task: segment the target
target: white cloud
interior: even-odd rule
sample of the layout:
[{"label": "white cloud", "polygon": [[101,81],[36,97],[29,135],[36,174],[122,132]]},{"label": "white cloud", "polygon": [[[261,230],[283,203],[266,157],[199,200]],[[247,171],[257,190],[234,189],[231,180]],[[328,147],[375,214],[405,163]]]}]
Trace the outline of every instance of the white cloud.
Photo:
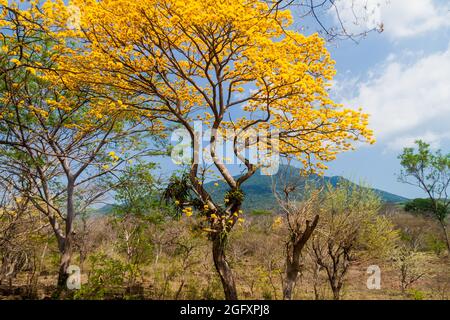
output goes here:
[{"label": "white cloud", "polygon": [[402,56],[390,57],[383,66],[379,67],[374,76],[367,81],[357,85],[356,96],[344,100],[345,105],[353,107],[361,107],[371,115],[370,121],[379,142],[384,144],[388,147],[398,149],[419,138],[425,139],[437,146],[443,141],[450,138],[450,47],[445,51],[436,53],[420,58],[412,64],[406,63]]},{"label": "white cloud", "polygon": [[[338,10],[340,19],[343,23],[344,27],[350,32],[356,33],[375,28],[379,28],[382,23],[385,34],[392,40],[416,36],[441,29],[450,27],[450,6],[447,1],[439,0],[337,0],[335,3]],[[329,11],[334,17],[337,22],[338,17],[334,8]]]},{"label": "white cloud", "polygon": [[398,137],[386,142],[387,148],[391,150],[400,150],[406,147],[415,147],[415,141],[420,140],[426,141],[430,145],[432,149],[439,149],[443,147],[442,142],[450,138],[450,132],[439,133],[429,132],[425,132],[421,134],[406,136],[402,136]]}]

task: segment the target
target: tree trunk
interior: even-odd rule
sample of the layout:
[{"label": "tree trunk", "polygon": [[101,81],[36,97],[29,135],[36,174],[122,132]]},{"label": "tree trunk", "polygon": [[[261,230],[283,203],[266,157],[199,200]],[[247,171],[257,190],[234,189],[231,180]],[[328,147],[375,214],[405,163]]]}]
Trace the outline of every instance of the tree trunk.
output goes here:
[{"label": "tree trunk", "polygon": [[330,286],[332,290],[333,294],[333,299],[336,300],[341,300],[342,295],[341,293],[343,286],[344,282],[344,278],[346,273],[347,267],[345,271],[344,271],[339,275],[336,273],[334,273],[334,274],[330,280]]},{"label": "tree trunk", "polygon": [[297,280],[298,275],[298,271],[292,264],[288,264],[286,272],[286,276],[285,285],[283,292],[283,299],[286,300],[291,300],[292,298],[292,294],[294,286]]},{"label": "tree trunk", "polygon": [[286,278],[283,291],[283,300],[292,300],[292,293],[297,280],[300,269],[300,257],[301,251],[304,245],[305,244],[297,241],[294,243],[288,243],[287,248],[286,271]]},{"label": "tree trunk", "polygon": [[320,216],[316,215],[312,223],[309,221],[306,222],[305,231],[299,236],[293,234],[290,240],[287,245],[286,273],[286,278],[283,291],[283,296],[284,300],[292,300],[292,293],[300,271],[300,263],[301,253],[304,247],[312,235],[313,232],[317,226]]},{"label": "tree trunk", "polygon": [[67,214],[65,224],[65,238],[59,243],[61,256],[59,268],[57,287],[56,297],[60,298],[63,292],[67,291],[67,281],[69,277],[68,271],[68,267],[70,266],[72,255],[73,229],[73,222],[75,214],[74,203],[74,184],[73,180],[69,178],[67,190]]},{"label": "tree trunk", "polygon": [[332,290],[333,292],[333,299],[336,300],[340,300],[340,288],[333,286]]},{"label": "tree trunk", "polygon": [[441,227],[443,231],[446,242],[447,249],[449,254],[450,254],[450,240],[448,234],[446,224],[445,226],[445,222],[446,221],[440,220]]},{"label": "tree trunk", "polygon": [[226,300],[238,300],[237,292],[234,277],[231,268],[226,260],[225,251],[225,245],[227,237],[225,233],[214,235],[212,247],[214,264],[217,271],[220,277],[222,284]]},{"label": "tree trunk", "polygon": [[84,263],[86,259],[87,255],[87,254],[84,250],[80,250],[79,254],[80,256],[79,261],[80,259],[80,269],[83,270],[84,270]]},{"label": "tree trunk", "polygon": [[57,286],[58,296],[58,298],[61,293],[67,289],[67,280],[69,276],[67,272],[68,268],[70,265],[72,254],[71,246],[71,242],[72,241],[67,238],[66,238],[64,247],[64,251],[62,253],[59,266],[58,281]]},{"label": "tree trunk", "polygon": [[320,277],[320,266],[317,264],[315,264],[313,270],[313,287],[315,300],[321,300],[322,298],[320,295],[318,285],[319,287]]}]

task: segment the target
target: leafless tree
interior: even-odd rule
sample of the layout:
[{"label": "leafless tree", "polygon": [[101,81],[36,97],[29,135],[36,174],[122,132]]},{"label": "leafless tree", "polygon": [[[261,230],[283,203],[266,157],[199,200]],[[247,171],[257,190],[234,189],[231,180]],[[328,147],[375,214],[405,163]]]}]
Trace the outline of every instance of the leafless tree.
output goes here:
[{"label": "leafless tree", "polygon": [[[274,180],[273,189],[277,201],[281,208],[288,226],[288,238],[286,242],[286,267],[283,294],[284,299],[288,300],[292,299],[293,290],[302,266],[301,260],[302,256],[302,251],[312,235],[319,221],[319,212],[318,205],[320,190],[313,190],[310,195],[306,195],[305,184],[305,177],[300,177],[300,171],[290,166],[285,166]],[[302,186],[304,190],[299,190]]]}]

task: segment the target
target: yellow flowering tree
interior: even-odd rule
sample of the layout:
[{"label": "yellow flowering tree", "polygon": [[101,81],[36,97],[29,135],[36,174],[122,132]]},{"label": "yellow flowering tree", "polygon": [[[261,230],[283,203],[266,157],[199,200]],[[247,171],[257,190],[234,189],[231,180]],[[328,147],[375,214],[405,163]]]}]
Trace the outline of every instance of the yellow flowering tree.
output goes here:
[{"label": "yellow flowering tree", "polygon": [[46,218],[54,233],[60,255],[58,286],[59,294],[66,287],[67,269],[71,262],[74,238],[73,224],[77,216],[105,195],[117,182],[112,173],[125,169],[130,159],[138,156],[146,150],[137,148],[146,140],[142,136],[149,134],[148,122],[144,127],[142,115],[128,114],[117,106],[118,102],[91,95],[89,86],[68,87],[56,72],[59,52],[57,44],[43,25],[42,15],[38,6],[32,3],[27,9],[20,9],[18,5],[0,6],[1,41],[0,69],[0,183],[20,194]]},{"label": "yellow flowering tree", "polygon": [[[258,171],[259,166],[241,153],[239,137],[244,137],[244,145],[250,144],[252,130],[277,131],[276,138],[253,143],[264,144],[273,152],[296,157],[304,166],[304,172],[326,169],[325,163],[334,159],[338,153],[352,148],[351,141],[358,140],[373,142],[366,115],[358,111],[344,108],[330,99],[328,91],[335,72],[334,64],[325,46],[325,41],[316,34],[306,36],[291,29],[293,21],[289,10],[273,10],[265,1],[228,0],[219,2],[210,0],[200,1],[191,0],[143,1],[113,0],[74,0],[67,3],[60,1],[47,2],[42,6],[49,28],[59,43],[63,53],[58,63],[60,69],[58,73],[69,87],[88,84],[100,95],[106,95],[110,92],[121,92],[119,105],[126,109],[138,110],[166,125],[175,124],[185,128],[192,140],[192,160],[196,158],[195,144],[196,132],[192,121],[198,119],[211,129],[209,155],[217,171],[226,182],[230,190],[222,203],[213,200],[202,184],[199,161],[193,161],[189,168],[189,187],[199,209],[207,206],[208,210],[202,210],[208,219],[214,262],[221,279],[226,299],[237,299],[234,277],[225,257],[225,247],[228,234],[238,221],[241,204],[244,199],[241,189],[242,184]],[[218,156],[217,147],[220,133],[230,129],[237,134],[232,139],[235,155],[246,170],[239,178],[233,177],[227,164]],[[77,21],[68,28],[67,21]],[[176,199],[182,207],[183,202]]]}]

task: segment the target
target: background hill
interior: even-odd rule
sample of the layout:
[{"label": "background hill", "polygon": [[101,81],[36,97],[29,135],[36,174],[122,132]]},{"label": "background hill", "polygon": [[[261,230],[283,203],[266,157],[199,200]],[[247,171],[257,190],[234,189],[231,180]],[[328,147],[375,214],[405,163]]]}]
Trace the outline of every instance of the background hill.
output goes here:
[{"label": "background hill", "polygon": [[[295,171],[292,176],[299,171],[299,169],[294,167],[281,166],[277,176],[266,176],[258,172],[245,183],[242,188],[245,194],[244,210],[270,210],[277,207],[277,203],[272,191],[273,182],[289,175],[283,174],[281,173],[284,172]],[[311,175],[310,177],[301,179],[299,182],[300,186],[299,191],[300,194],[306,182],[313,182],[320,186],[330,183],[335,186],[341,181],[347,180],[345,178],[337,176],[331,177],[320,177],[316,175]],[[224,181],[213,181],[205,184],[206,189],[210,192],[215,199],[222,199],[229,188]],[[391,203],[402,203],[409,200],[409,199],[378,189],[371,189],[377,193],[384,202]],[[219,186],[215,186],[217,182]]]}]

